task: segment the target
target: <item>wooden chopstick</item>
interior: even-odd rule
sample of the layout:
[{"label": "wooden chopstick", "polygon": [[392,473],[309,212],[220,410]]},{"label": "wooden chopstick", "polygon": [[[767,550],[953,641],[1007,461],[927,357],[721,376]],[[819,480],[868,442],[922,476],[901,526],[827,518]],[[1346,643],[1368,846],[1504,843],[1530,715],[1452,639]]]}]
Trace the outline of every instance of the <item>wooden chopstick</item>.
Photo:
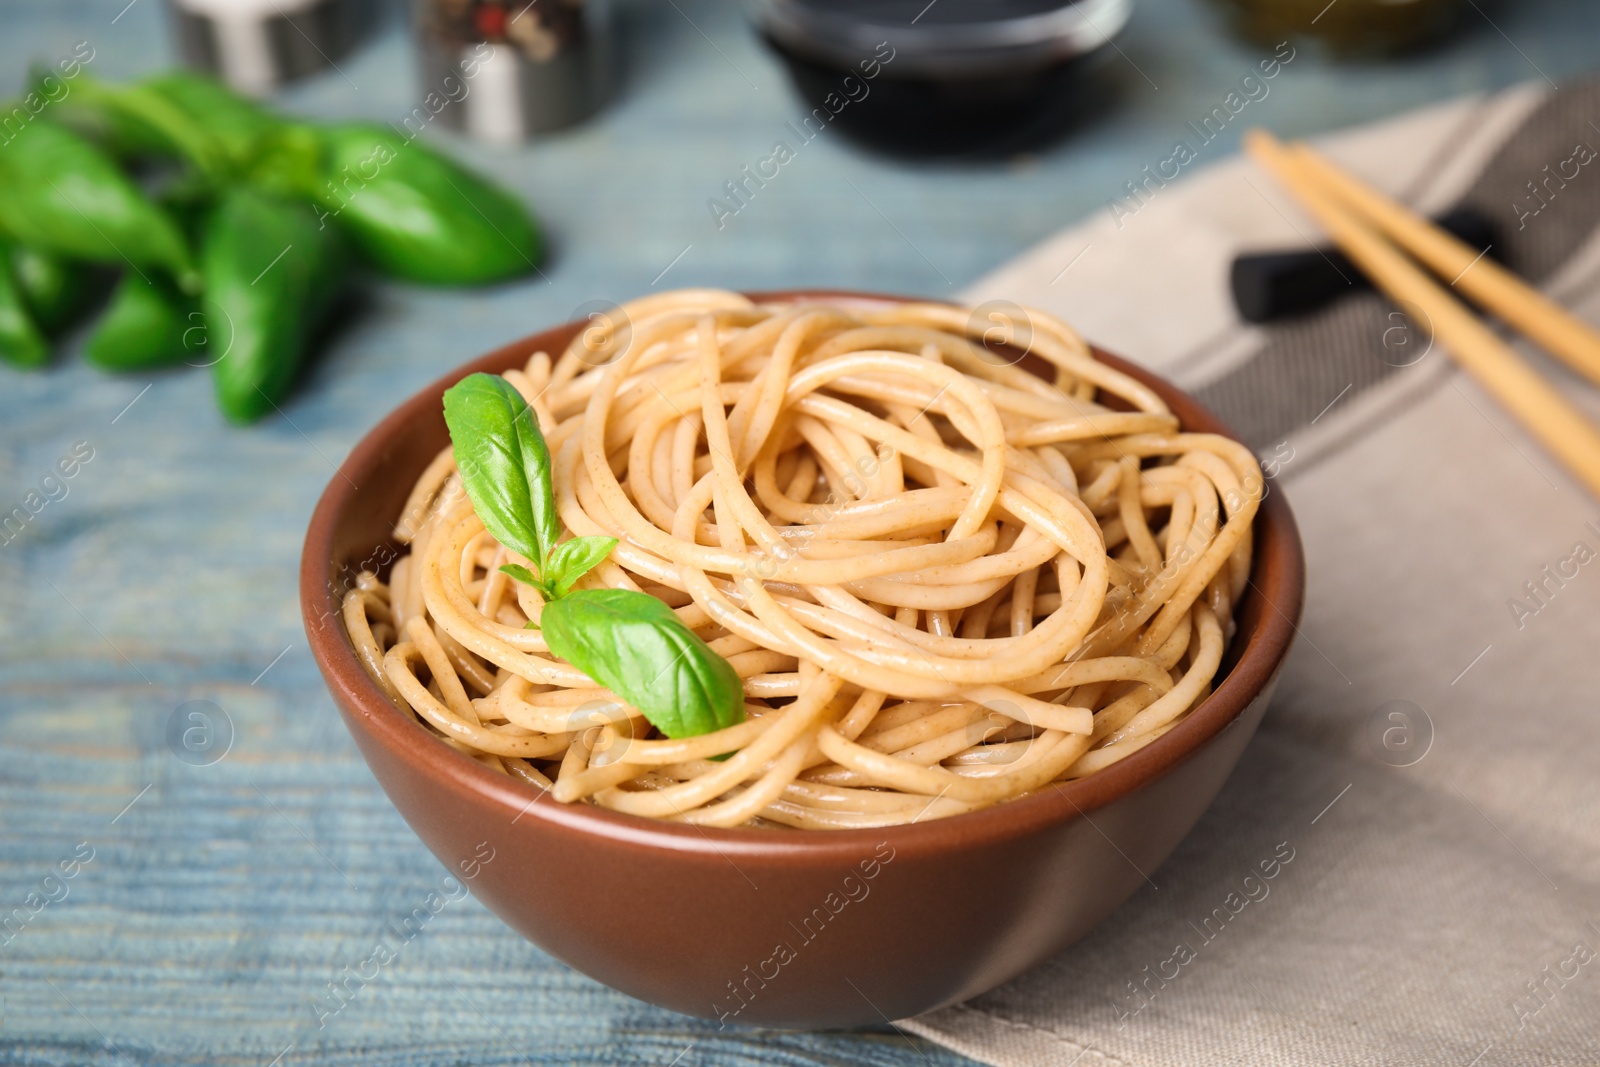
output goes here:
[{"label": "wooden chopstick", "polygon": [[1582,413],[1530,367],[1479,318],[1368,223],[1348,210],[1309,170],[1304,156],[1293,152],[1264,131],[1254,129],[1245,135],[1245,147],[1253,158],[1276,176],[1318,221],[1352,261],[1390,298],[1417,306],[1430,321],[1434,337],[1473,378],[1517,419],[1522,426],[1596,495],[1600,497],[1600,434]]},{"label": "wooden chopstick", "polygon": [[1308,146],[1298,143],[1288,147],[1309,174],[1333,196],[1468,297],[1540,345],[1596,384],[1600,384],[1600,332],[1477,250],[1325,159]]}]

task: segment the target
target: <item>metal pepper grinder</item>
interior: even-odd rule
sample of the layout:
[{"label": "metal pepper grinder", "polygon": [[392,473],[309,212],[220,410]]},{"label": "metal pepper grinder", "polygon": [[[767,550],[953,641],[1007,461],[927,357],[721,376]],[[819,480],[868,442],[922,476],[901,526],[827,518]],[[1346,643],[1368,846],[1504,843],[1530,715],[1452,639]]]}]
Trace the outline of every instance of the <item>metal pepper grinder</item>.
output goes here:
[{"label": "metal pepper grinder", "polygon": [[346,55],[365,34],[373,21],[372,0],[167,0],[180,55],[187,65],[215,73],[238,91],[262,95],[284,83],[327,69]]},{"label": "metal pepper grinder", "polygon": [[596,112],[611,96],[615,66],[613,20],[610,0],[416,0],[416,28],[425,107],[432,120],[483,140],[510,143],[576,123]]}]

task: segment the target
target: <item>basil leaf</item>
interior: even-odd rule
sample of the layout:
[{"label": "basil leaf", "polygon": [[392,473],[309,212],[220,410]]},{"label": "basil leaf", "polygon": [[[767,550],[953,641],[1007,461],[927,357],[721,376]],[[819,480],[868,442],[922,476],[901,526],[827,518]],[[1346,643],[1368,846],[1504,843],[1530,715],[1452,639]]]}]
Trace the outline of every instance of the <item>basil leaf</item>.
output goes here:
[{"label": "basil leaf", "polygon": [[559,538],[561,528],[553,497],[550,453],[530,408],[516,388],[502,377],[475,372],[444,393],[444,413],[464,487],[486,529],[502,544],[535,562],[543,574],[547,554]]},{"label": "basil leaf", "polygon": [[555,598],[565,597],[572,589],[577,580],[604,560],[618,542],[616,538],[607,536],[587,536],[569,540],[557,546],[550,556],[546,570],[553,587]]},{"label": "basil leaf", "polygon": [[518,564],[505,564],[498,569],[519,582],[543,589],[543,585],[537,576],[525,567]]},{"label": "basil leaf", "polygon": [[621,589],[579,590],[546,605],[541,615],[542,635],[551,650],[642,712],[647,720],[669,738],[696,736],[737,724],[744,720],[742,683],[730,664],[685,626],[664,602],[642,593]]}]

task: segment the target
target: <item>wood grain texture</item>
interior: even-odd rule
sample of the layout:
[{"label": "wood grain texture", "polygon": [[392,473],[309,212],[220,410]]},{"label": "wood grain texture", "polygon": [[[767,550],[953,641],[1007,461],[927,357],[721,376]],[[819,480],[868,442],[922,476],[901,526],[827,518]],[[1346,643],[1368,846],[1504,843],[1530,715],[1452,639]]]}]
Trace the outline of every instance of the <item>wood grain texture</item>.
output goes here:
[{"label": "wood grain texture", "polygon": [[[294,578],[305,521],[336,460],[391,406],[448,367],[572,313],[587,300],[623,300],[657,286],[708,284],[750,289],[826,285],[946,296],[1056,227],[1097,209],[1225,95],[1260,57],[1220,36],[1205,7],[1190,0],[1145,1],[1121,46],[1160,89],[1128,67],[1120,114],[1041,156],[982,167],[932,168],[876,161],[822,135],[720,230],[706,204],[741,167],[766,157],[801,108],[732,5],[679,1],[626,6],[629,78],[620,100],[595,123],[518,151],[447,142],[536,205],[552,233],[552,260],[530,281],[467,293],[381,285],[313,367],[285,412],[248,431],[223,426],[203,371],[111,378],[83,367],[71,338],[55,368],[31,376],[0,369],[0,503],[9,511],[76,442],[87,441],[95,456],[0,554],[0,920],[36,894],[57,898],[0,936],[0,1062],[26,1064],[717,1064],[959,1064],[959,1056],[893,1032],[794,1034],[724,1029],[654,1009],[597,985],[516,938],[471,898],[449,903],[320,1026],[316,1002],[440,885],[446,875],[387,803],[356,754],[311,663],[298,617]],[[1347,70],[1299,60],[1253,118],[1293,135],[1334,127],[1452,95],[1538,77],[1524,55],[1557,80],[1591,63],[1583,0],[1495,10],[1515,49],[1489,25],[1472,25],[1454,45],[1405,65]],[[30,61],[52,62],[88,39],[97,76],[129,77],[170,60],[164,12],[156,1],[82,0],[48,4],[2,0],[0,58],[13,88]],[[282,94],[282,106],[307,114],[397,121],[417,104],[406,30],[391,10],[371,43],[331,72]],[[183,764],[166,742],[169,718],[194,699],[220,706],[234,731],[229,754],[209,767]],[[58,874],[83,846],[94,853],[68,880]],[[1205,151],[1231,151],[1232,129]]]}]

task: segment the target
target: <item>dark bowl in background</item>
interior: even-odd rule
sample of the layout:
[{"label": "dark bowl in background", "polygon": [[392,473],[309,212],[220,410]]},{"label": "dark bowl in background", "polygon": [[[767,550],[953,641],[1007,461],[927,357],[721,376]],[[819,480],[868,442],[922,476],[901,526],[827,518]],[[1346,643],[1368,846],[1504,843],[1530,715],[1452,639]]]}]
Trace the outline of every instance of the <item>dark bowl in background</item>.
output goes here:
[{"label": "dark bowl in background", "polygon": [[[887,156],[965,161],[1008,157],[1045,147],[1105,115],[1115,103],[1115,85],[1105,70],[1113,54],[1109,46],[1071,59],[1000,74],[959,78],[880,76],[859,103],[842,108],[830,123],[858,145]],[[769,36],[764,41],[784,62],[799,98],[811,108],[820,107],[848,71],[788,47]]]},{"label": "dark bowl in background", "polygon": [[1131,0],[892,0],[756,0],[750,11],[757,33],[785,64],[801,102],[802,115],[788,125],[802,144],[832,127],[859,145],[890,156],[967,161],[1001,158],[1039,149],[1111,112],[1119,89],[1115,37],[1129,19]]},{"label": "dark bowl in background", "polygon": [[[1252,583],[1236,614],[1237,628],[1213,694],[1165,736],[1096,774],[975,813],[882,829],[831,831],[702,828],[620,814],[586,804],[563,805],[458,753],[388,701],[357,660],[339,617],[339,596],[355,570],[392,558],[391,528],[416,477],[448,440],[441,407],[442,391],[469,373],[518,367],[537,349],[558,353],[583,324],[572,322],[517,341],[459,368],[409,399],[357,444],[325,491],[312,517],[302,557],[300,593],[311,648],[351,734],[390,800],[441,862],[510,927],[569,965],[625,993],[680,1012],[745,1024],[818,1028],[878,1024],[962,1001],[988,991],[1074,943],[1145,883],[1211,804],[1260,722],[1296,630],[1304,591],[1304,560],[1295,522],[1281,492],[1268,495],[1257,518]],[[1124,361],[1097,351],[1098,358],[1154,388],[1189,430],[1228,433],[1217,419],[1176,388]],[[755,300],[883,304],[904,298],[811,290],[750,294]]]}]

